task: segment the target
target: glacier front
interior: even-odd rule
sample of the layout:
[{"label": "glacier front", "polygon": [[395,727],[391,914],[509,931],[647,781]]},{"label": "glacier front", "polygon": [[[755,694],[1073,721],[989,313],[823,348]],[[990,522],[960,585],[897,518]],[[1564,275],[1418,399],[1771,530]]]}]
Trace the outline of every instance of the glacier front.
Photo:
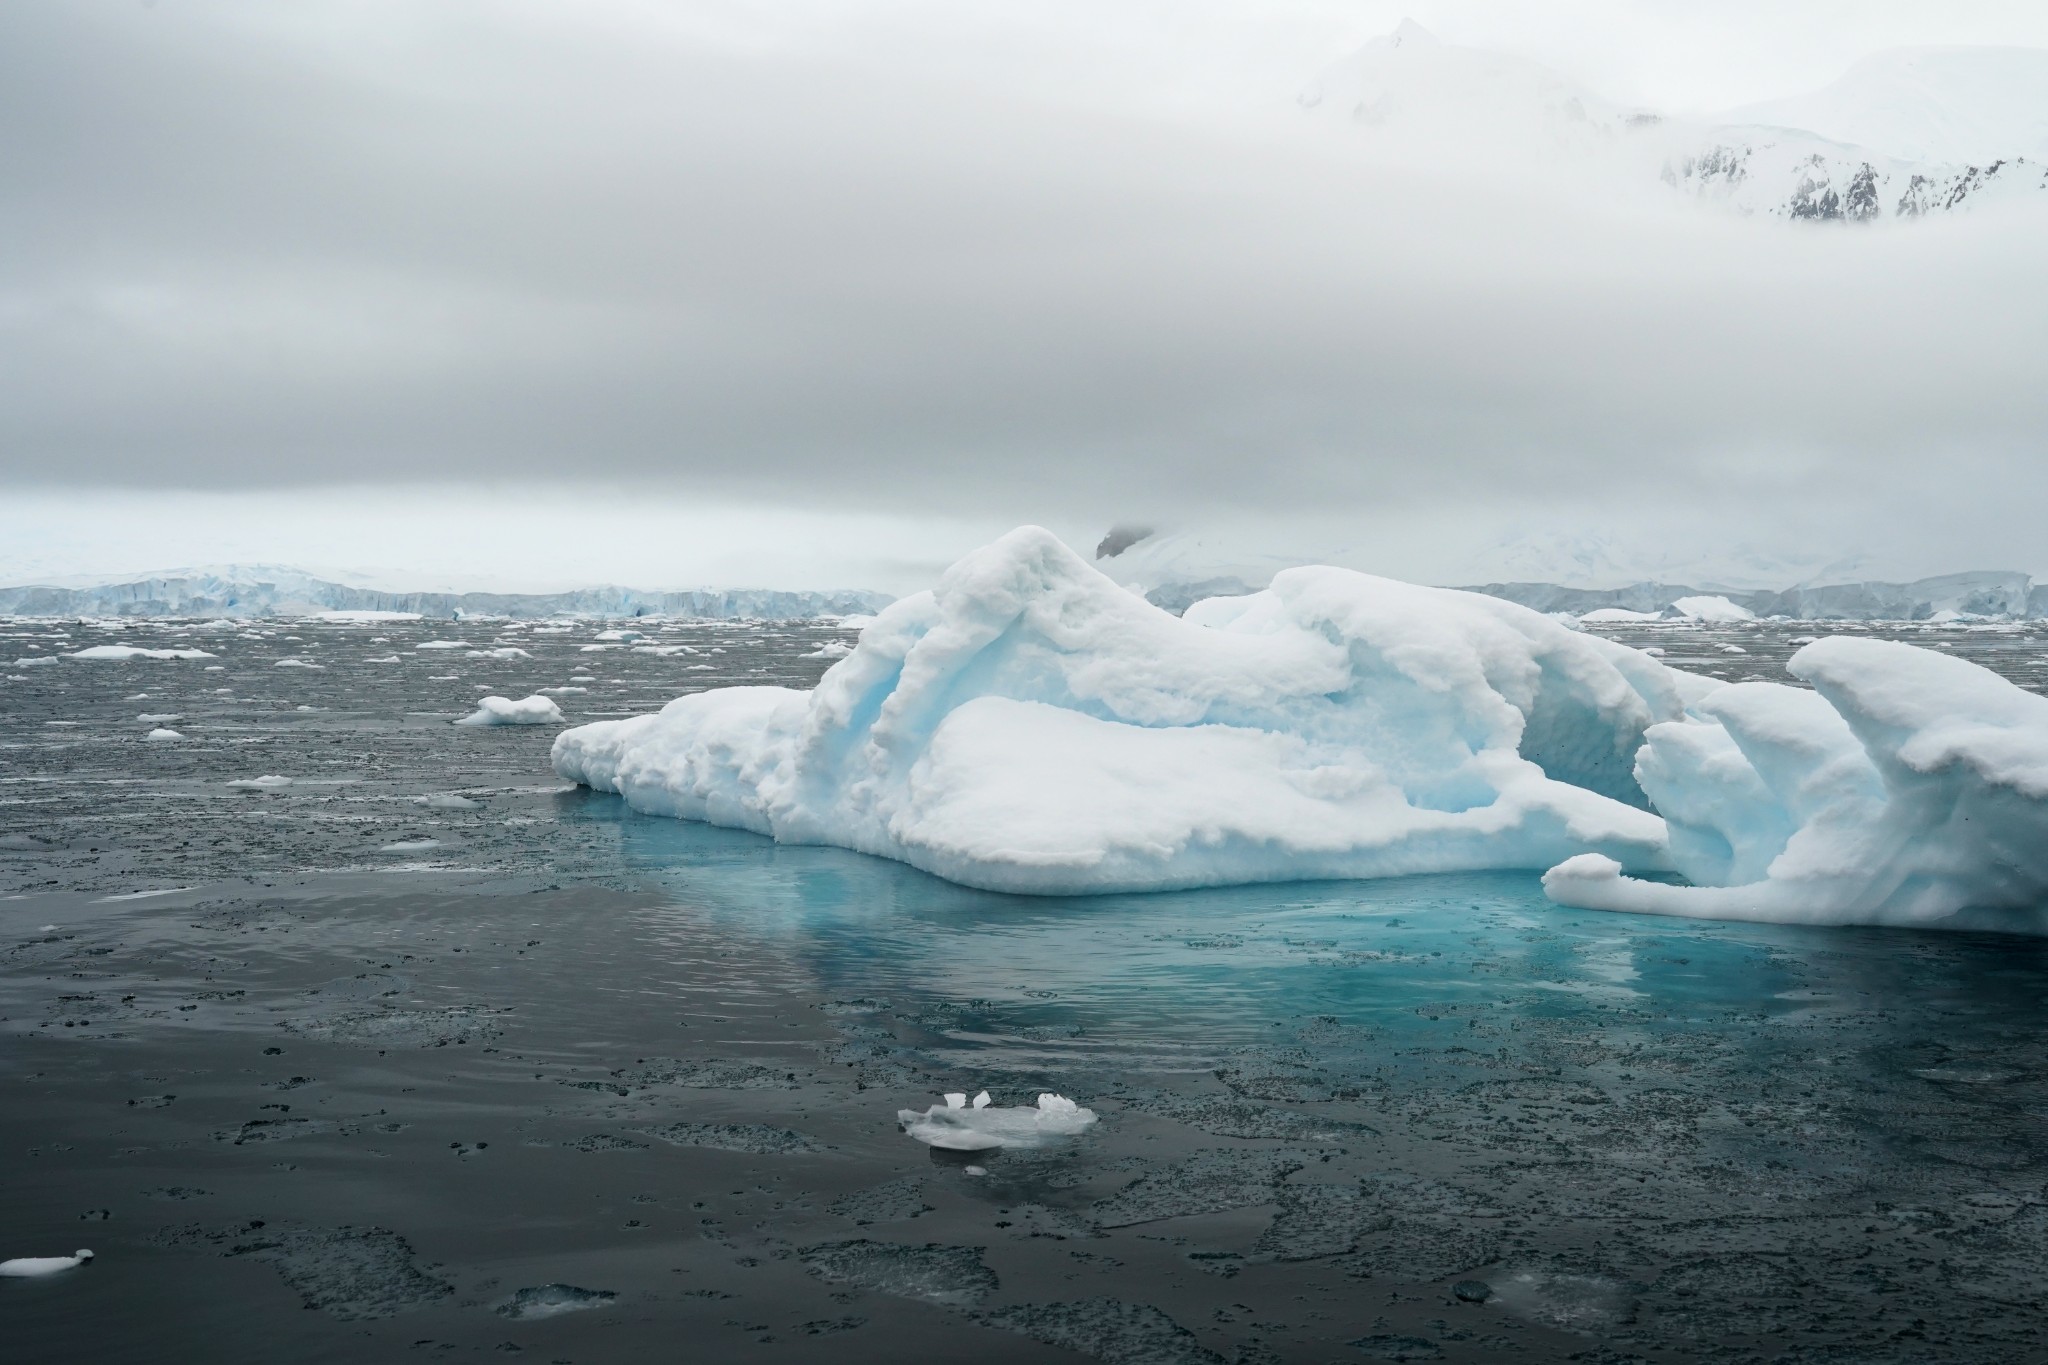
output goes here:
[{"label": "glacier front", "polygon": [[557,772],[647,811],[891,857],[967,885],[1006,892],[1068,894],[1490,869],[1545,869],[1551,899],[1591,908],[1841,922],[1942,923],[1964,909],[2015,912],[2029,925],[2048,881],[2048,702],[1964,661],[1884,641],[1827,640],[1804,648],[1792,668],[1815,688],[1704,679],[1504,600],[1324,567],[1286,569],[1262,592],[1198,602],[1178,618],[1112,582],[1048,532],[1026,526],[956,563],[933,589],[886,608],[813,691],[740,686],[684,696],[655,714],[567,729],[552,749]]}]

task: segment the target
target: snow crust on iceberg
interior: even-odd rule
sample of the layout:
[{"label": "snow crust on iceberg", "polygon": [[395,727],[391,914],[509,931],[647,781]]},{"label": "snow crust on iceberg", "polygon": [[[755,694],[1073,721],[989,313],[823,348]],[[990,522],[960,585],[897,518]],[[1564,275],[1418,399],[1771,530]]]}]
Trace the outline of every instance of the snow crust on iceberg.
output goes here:
[{"label": "snow crust on iceberg", "polygon": [[1865,638],[1809,642],[1787,665],[1807,686],[1708,680],[1499,599],[1324,567],[1285,569],[1264,592],[1197,602],[1179,619],[1110,581],[1044,531],[1024,527],[954,565],[935,589],[887,608],[812,692],[741,686],[682,697],[654,715],[571,728],[556,738],[553,760],[562,777],[623,796],[638,809],[897,858],[961,883],[1001,891],[1057,894],[1484,869],[1544,868],[1548,896],[1572,907],[1793,922],[1981,926],[2048,932],[2048,700],[1944,652]]},{"label": "snow crust on iceberg", "polygon": [[898,1120],[907,1134],[928,1146],[957,1151],[984,1151],[1001,1147],[1020,1148],[1040,1146],[1052,1138],[1074,1136],[1096,1123],[1097,1114],[1067,1098],[1053,1093],[1040,1093],[1034,1106],[992,1107],[990,1094],[983,1090],[969,1103],[964,1093],[949,1093],[943,1096],[944,1103],[921,1111],[906,1109],[898,1111]]},{"label": "snow crust on iceberg", "polygon": [[1672,861],[1692,886],[1639,881],[1598,853],[1577,856],[1545,874],[1550,898],[1571,906],[1727,919],[1911,925],[1966,924],[2029,930],[2048,929],[2048,703],[1986,669],[1935,651],[1879,640],[1832,638],[1805,645],[1787,665],[1814,690],[1757,682],[1725,685],[1696,703],[1688,719],[1650,726],[1635,768],[1642,785],[1669,823]]},{"label": "snow crust on iceberg", "polygon": [[457,725],[474,727],[514,725],[559,724],[565,719],[553,698],[535,695],[517,701],[493,694],[479,698],[477,711],[452,722]]},{"label": "snow crust on iceberg", "polygon": [[1057,894],[1549,865],[1591,850],[1640,871],[1668,869],[1665,832],[1630,771],[1647,727],[1681,718],[1687,699],[1715,685],[1506,601],[1324,567],[1286,569],[1261,593],[1200,603],[1179,619],[1118,586],[1045,531],[1027,526],[960,561],[929,591],[889,606],[811,692],[740,686],[682,697],[655,715],[579,726],[558,736],[552,753],[562,777],[623,796],[637,809],[898,858],[961,883],[994,890]]}]

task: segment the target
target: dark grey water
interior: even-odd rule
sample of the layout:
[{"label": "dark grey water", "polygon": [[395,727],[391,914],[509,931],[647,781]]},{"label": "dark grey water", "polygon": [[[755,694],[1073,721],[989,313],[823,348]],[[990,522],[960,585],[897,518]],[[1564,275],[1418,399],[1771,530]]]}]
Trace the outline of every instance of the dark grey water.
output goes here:
[{"label": "dark grey water", "polygon": [[[215,660],[18,666],[0,699],[0,1155],[0,1257],[95,1249],[94,1264],[50,1281],[0,1281],[8,1360],[380,1361],[489,1353],[551,1361],[972,1359],[994,1361],[2041,1361],[2048,1225],[2048,944],[2000,937],[1704,924],[1556,911],[1523,873],[1059,901],[988,896],[879,861],[640,816],[551,779],[547,730],[451,727],[477,694],[557,686],[571,721],[646,709],[697,685],[815,679],[824,627],[690,627],[648,632],[667,653],[585,649],[600,631],[294,624],[253,632],[14,625],[8,659],[109,641],[208,649]],[[1096,1108],[1103,1122],[1070,1145],[967,1162],[935,1157],[896,1131],[895,1110],[986,1085],[1005,1104],[1054,1088]],[[1697,668],[1776,677],[1797,630],[1637,632]],[[2024,630],[1915,632],[2035,683],[2042,649]],[[528,651],[522,660],[412,647],[435,637]],[[148,743],[139,714],[175,714],[184,742]],[[295,779],[269,793],[225,786],[267,773]]]}]

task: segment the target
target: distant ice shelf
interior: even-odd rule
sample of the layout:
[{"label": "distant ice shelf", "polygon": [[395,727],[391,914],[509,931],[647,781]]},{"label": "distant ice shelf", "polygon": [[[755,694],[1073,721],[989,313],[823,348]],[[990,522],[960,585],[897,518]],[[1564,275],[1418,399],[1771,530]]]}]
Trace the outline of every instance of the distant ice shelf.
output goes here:
[{"label": "distant ice shelf", "polygon": [[1022,528],[960,561],[936,587],[887,608],[813,690],[727,687],[680,698],[656,714],[579,726],[556,737],[557,772],[648,811],[895,858],[967,885],[1005,892],[1068,894],[1489,869],[1546,869],[1552,899],[1585,907],[1823,922],[2036,926],[2048,894],[2048,702],[1964,661],[1902,644],[1833,638],[1805,646],[1790,665],[1814,690],[1769,683],[1721,684],[1501,599],[1319,566],[1283,570],[1263,592],[1196,603],[1179,618],[1122,589],[1043,529]]}]

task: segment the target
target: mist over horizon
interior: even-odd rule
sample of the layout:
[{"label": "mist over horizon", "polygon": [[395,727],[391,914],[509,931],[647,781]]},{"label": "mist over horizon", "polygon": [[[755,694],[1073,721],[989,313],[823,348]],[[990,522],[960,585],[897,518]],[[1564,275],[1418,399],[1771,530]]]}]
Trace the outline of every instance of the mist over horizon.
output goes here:
[{"label": "mist over horizon", "polygon": [[[1890,186],[1993,144],[2038,159],[2048,123],[2024,76],[2048,46],[2048,20],[2027,6],[1683,7],[1658,18],[1597,0],[1540,19],[1503,4],[1203,6],[1171,25],[1149,4],[956,12],[911,0],[874,7],[592,4],[571,17],[541,5],[270,7],[198,1],[17,10],[0,23],[0,119],[13,130],[0,197],[10,249],[0,261],[0,576],[10,581],[250,561],[446,582],[922,586],[951,559],[1019,523],[1045,524],[1084,550],[1112,524],[1142,521],[1262,554],[1326,555],[1420,582],[1672,572],[1713,580],[1826,571],[1897,580],[1968,569],[2045,570],[2035,526],[2048,489],[2048,254],[2038,250],[2048,193],[2011,193],[1916,221],[1802,223],[1671,188],[1669,150],[1717,118],[1810,118],[1827,148],[1859,129],[1894,139]],[[1949,65],[1952,106],[1932,113],[1883,103],[1882,53],[1915,44]],[[1361,60],[1383,93],[1339,106]],[[1766,182],[1765,149],[1737,188]]]}]

